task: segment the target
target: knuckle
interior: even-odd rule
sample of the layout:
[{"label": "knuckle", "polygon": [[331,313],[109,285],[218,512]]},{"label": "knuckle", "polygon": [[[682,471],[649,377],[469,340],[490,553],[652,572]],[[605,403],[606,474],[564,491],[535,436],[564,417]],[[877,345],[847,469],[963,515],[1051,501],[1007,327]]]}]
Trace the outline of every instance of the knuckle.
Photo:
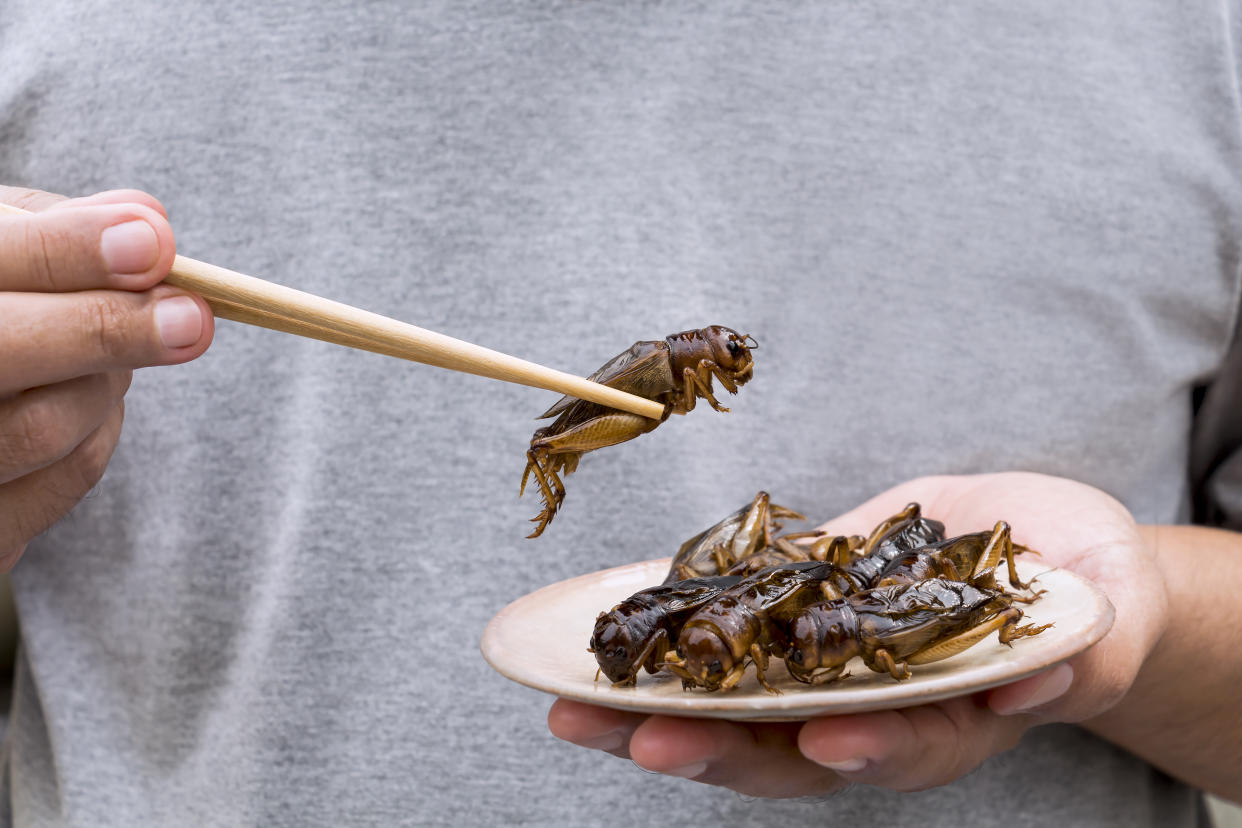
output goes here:
[{"label": "knuckle", "polygon": [[11,528],[19,541],[25,543],[33,539],[46,530],[70,511],[82,497],[80,495],[71,496],[64,493],[60,486],[46,485],[41,488],[33,502],[23,502],[21,511],[16,515]]},{"label": "knuckle", "polygon": [[107,468],[112,453],[113,443],[96,437],[87,439],[73,454],[71,468],[73,473],[69,482],[70,490],[75,500],[79,499],[100,482]]},{"label": "knuckle", "polygon": [[[119,436],[119,423],[123,416],[123,405],[118,407],[108,422],[78,445],[66,459],[66,469],[63,477],[62,492],[64,500],[70,504],[65,510],[66,512],[100,482],[108,466]],[[111,427],[114,420],[118,423],[116,428]]]},{"label": "knuckle", "polygon": [[109,419],[84,445],[83,471],[84,475],[83,482],[87,484],[84,491],[94,487],[103,476],[111,460],[115,448],[119,440],[124,417],[124,402],[118,405]]},{"label": "knuckle", "polygon": [[1109,709],[1121,701],[1129,691],[1133,682],[1133,675],[1127,674],[1120,671],[1111,671],[1092,677],[1090,691],[1087,695],[1091,698],[1092,702],[1089,711],[1085,714],[1073,715],[1066,717],[1072,720],[1082,719]]},{"label": "knuckle", "polygon": [[22,406],[13,415],[11,421],[0,439],[0,467],[11,469],[37,468],[67,453],[73,447],[66,445],[69,439],[63,418],[46,406],[33,402]]},{"label": "knuckle", "polygon": [[31,280],[37,288],[48,291],[55,291],[57,280],[56,274],[57,270],[55,258],[53,252],[57,247],[59,241],[53,233],[36,221],[24,221],[25,235],[23,249],[25,265]]},{"label": "knuckle", "polygon": [[130,307],[121,296],[108,292],[89,295],[81,305],[82,318],[80,322],[86,340],[93,343],[99,355],[107,359],[114,359],[127,353],[133,343],[132,316]]},{"label": "knuckle", "polygon": [[115,391],[115,396],[119,399],[124,397],[127,393],[132,384],[133,374],[133,370],[124,370],[115,372],[110,375]]}]

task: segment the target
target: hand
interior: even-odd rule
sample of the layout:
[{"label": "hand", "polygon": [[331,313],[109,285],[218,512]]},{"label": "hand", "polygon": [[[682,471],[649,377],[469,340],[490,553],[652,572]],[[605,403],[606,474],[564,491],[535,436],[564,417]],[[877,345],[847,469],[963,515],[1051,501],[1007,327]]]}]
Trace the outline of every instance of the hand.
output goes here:
[{"label": "hand", "polygon": [[862,533],[912,500],[922,503],[924,515],[943,520],[950,536],[989,528],[999,519],[1011,524],[1015,541],[1040,551],[1044,563],[1078,572],[1106,592],[1117,611],[1112,629],[1098,644],[1070,661],[1032,677],[978,694],[905,709],[818,718],[798,723],[760,724],[633,714],[559,699],[549,711],[549,728],[557,737],[633,760],[640,767],[728,788],[751,796],[782,797],[824,794],[856,781],[907,792],[946,784],[971,771],[987,758],[1015,746],[1026,729],[1047,721],[1079,722],[1105,712],[1124,696],[1164,629],[1167,616],[1166,594],[1153,552],[1144,543],[1133,518],[1120,503],[1097,489],[1065,479],[1025,473],[923,478],[898,486],[823,526],[834,534]]},{"label": "hand", "polygon": [[203,300],[160,283],[176,256],[173,232],[158,201],[138,191],[114,191],[72,201],[37,191],[0,187],[0,201],[36,212],[30,216],[0,214],[0,571],[11,569],[31,539],[68,512],[100,479],[120,435],[124,399],[134,367],[182,363],[206,351],[213,333],[213,317]]}]

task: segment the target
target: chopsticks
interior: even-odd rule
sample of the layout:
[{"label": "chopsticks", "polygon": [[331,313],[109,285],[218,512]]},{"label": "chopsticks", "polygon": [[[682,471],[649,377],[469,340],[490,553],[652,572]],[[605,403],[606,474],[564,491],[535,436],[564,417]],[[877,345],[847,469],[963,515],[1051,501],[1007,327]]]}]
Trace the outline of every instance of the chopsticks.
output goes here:
[{"label": "chopsticks", "polygon": [[663,416],[664,406],[656,402],[572,375],[374,313],[179,255],[165,282],[202,295],[218,317],[466,373],[547,389],[655,419]]},{"label": "chopsticks", "polygon": [[[665,408],[660,403],[579,377],[335,301],[193,259],[178,254],[165,282],[201,295],[217,317],[447,369],[553,391],[654,419],[662,418]],[[0,210],[15,213],[28,213],[20,208],[0,204]]]}]

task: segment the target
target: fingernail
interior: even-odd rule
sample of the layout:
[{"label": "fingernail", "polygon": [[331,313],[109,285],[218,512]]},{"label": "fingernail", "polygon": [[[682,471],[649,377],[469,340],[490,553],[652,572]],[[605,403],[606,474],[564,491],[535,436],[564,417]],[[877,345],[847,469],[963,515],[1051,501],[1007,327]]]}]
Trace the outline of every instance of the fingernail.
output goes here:
[{"label": "fingernail", "polygon": [[867,760],[861,757],[829,762],[821,761],[816,763],[839,773],[850,773],[862,770],[867,765]]},{"label": "fingernail", "polygon": [[707,761],[701,761],[694,763],[663,771],[664,774],[683,778],[692,779],[702,774],[707,768]]},{"label": "fingernail", "polygon": [[197,342],[202,334],[203,326],[201,312],[197,303],[188,296],[177,296],[160,300],[155,307],[155,323],[161,340],[165,347],[176,348],[188,346]]},{"label": "fingernail", "polygon": [[635,767],[646,773],[667,775],[690,779],[692,779],[700,775],[707,769],[708,764],[705,760],[670,769],[664,770],[655,770],[647,768],[639,764],[635,761],[631,760]]},{"label": "fingernail", "polygon": [[1061,664],[1046,673],[1043,682],[1038,685],[1025,700],[1018,702],[1013,708],[994,710],[997,714],[1006,715],[1026,712],[1042,706],[1049,703],[1063,695],[1069,688],[1073,680],[1073,671],[1069,664]]},{"label": "fingernail", "polygon": [[102,233],[100,239],[100,250],[107,266],[115,274],[132,274],[141,273],[154,267],[160,254],[158,237],[153,227],[145,221],[133,220],[106,228]]},{"label": "fingernail", "polygon": [[579,746],[604,751],[610,751],[621,747],[625,740],[624,734],[620,731],[614,730],[599,735],[590,739],[581,741],[577,743]]}]

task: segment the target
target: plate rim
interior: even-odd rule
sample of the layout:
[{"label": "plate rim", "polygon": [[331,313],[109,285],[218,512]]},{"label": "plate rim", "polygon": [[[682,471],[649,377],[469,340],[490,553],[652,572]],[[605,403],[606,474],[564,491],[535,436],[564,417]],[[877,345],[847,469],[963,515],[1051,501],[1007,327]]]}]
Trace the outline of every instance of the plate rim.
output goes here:
[{"label": "plate rim", "polygon": [[[487,624],[478,643],[483,658],[497,673],[523,686],[563,698],[629,712],[744,721],[797,721],[817,716],[904,708],[972,694],[1026,678],[1063,662],[1092,647],[1110,631],[1116,612],[1106,595],[1090,580],[1070,570],[1045,565],[1036,569],[1033,561],[1018,561],[1023,578],[1056,571],[1058,578],[1071,578],[1093,597],[1093,620],[1080,636],[1059,638],[1057,644],[1042,648],[1043,659],[1015,670],[1013,663],[1002,660],[973,668],[981,677],[966,688],[951,683],[952,675],[932,677],[913,685],[907,683],[848,688],[827,685],[796,692],[765,695],[692,692],[679,696],[627,695],[631,688],[615,688],[604,678],[587,689],[580,685],[566,685],[556,680],[537,682],[523,672],[510,669],[498,652],[500,632],[507,619],[528,605],[540,603],[541,596],[634,571],[667,570],[671,557],[628,563],[567,578],[526,593],[505,605]],[[642,672],[639,681],[656,678]],[[893,691],[875,692],[882,687]]]}]

